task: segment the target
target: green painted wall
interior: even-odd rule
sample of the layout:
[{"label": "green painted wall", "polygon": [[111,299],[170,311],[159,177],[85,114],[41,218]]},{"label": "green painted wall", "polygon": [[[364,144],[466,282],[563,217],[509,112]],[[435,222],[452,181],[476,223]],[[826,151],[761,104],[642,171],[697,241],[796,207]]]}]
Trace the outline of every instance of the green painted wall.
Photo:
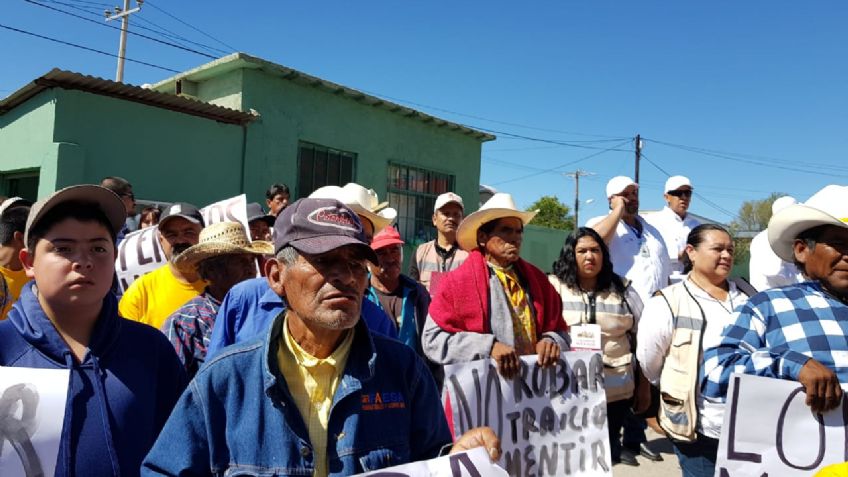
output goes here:
[{"label": "green painted wall", "polygon": [[[242,109],[256,109],[262,118],[250,126],[247,158],[246,185],[249,199],[258,201],[269,184],[278,180],[294,188],[296,184],[298,141],[305,141],[357,154],[356,181],[376,190],[381,199],[386,196],[387,164],[392,161],[456,175],[456,191],[470,203],[475,202],[479,185],[481,143],[473,138],[367,105],[311,87],[301,85],[255,70],[242,70],[244,84]],[[312,191],[294,191],[300,197]]]},{"label": "green painted wall", "polygon": [[56,117],[53,141],[61,145],[57,163],[56,188],[82,182],[97,182],[103,177],[113,175],[124,177],[130,181],[138,198],[165,201],[186,201],[201,205],[239,194],[241,190],[243,128],[189,115],[113,98],[72,90],[56,89]]},{"label": "green painted wall", "polygon": [[572,230],[560,230],[532,225],[527,225],[524,229],[524,235],[521,248],[521,257],[539,268],[546,273],[551,273],[552,269],[551,265],[558,257],[566,238]]},{"label": "green painted wall", "polygon": [[[0,173],[10,173],[34,170],[40,170],[39,197],[55,189],[55,165],[59,147],[52,140],[53,129],[55,118],[56,98],[53,90],[46,90],[37,95],[15,109],[0,116]],[[7,194],[6,190],[0,190],[0,194]]]}]

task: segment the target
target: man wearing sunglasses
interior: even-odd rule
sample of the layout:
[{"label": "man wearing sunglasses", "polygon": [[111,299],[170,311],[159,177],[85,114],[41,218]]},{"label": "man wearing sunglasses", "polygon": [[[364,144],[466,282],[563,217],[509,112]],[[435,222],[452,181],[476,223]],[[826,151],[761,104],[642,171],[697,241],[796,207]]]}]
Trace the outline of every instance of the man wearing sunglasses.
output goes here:
[{"label": "man wearing sunglasses", "polygon": [[671,282],[681,280],[683,270],[682,255],[685,249],[689,232],[701,223],[688,213],[693,193],[693,188],[689,179],[684,176],[677,175],[669,178],[665,183],[664,196],[667,205],[661,211],[645,215],[645,220],[659,231],[664,241],[670,258],[671,274]]},{"label": "man wearing sunglasses", "polygon": [[132,185],[125,179],[121,177],[112,176],[104,178],[101,182],[100,186],[110,190],[120,197],[126,209],[127,217],[125,224],[117,236],[117,242],[123,241],[124,236],[138,228],[135,197],[133,191]]}]

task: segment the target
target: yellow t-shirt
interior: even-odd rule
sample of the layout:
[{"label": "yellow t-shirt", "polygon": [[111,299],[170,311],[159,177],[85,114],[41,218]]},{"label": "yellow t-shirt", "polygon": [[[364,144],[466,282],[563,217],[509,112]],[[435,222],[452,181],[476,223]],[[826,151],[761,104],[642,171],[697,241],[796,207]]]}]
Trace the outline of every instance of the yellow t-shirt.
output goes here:
[{"label": "yellow t-shirt", "polygon": [[815,477],[848,477],[848,462],[845,463],[835,464],[824,467],[819,472],[815,474]]},{"label": "yellow t-shirt", "polygon": [[169,265],[165,264],[159,268],[142,276],[133,282],[123,295],[119,303],[119,314],[123,317],[144,323],[160,329],[168,317],[181,306],[202,292],[205,286],[205,282],[201,280],[188,284],[178,280],[173,274]]},{"label": "yellow t-shirt", "polygon": [[7,303],[0,313],[0,320],[5,319],[13,304],[20,296],[24,284],[30,280],[26,275],[26,271],[22,267],[19,271],[14,271],[4,267],[0,267],[0,272],[5,280],[7,285],[9,294]]},{"label": "yellow t-shirt", "polygon": [[315,469],[312,477],[326,477],[328,473],[327,446],[328,421],[334,395],[345,366],[351,347],[354,331],[350,330],[345,338],[332,354],[324,359],[315,358],[300,347],[290,334],[287,316],[284,320],[277,356],[279,368],[285,379],[291,394],[308,430],[309,438],[313,448]]}]

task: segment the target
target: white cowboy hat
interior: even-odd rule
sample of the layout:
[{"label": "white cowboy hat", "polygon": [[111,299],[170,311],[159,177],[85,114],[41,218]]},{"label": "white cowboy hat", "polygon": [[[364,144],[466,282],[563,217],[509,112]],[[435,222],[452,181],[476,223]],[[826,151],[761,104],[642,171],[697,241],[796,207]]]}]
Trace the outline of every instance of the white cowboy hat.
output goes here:
[{"label": "white cowboy hat", "polygon": [[515,217],[520,219],[524,225],[530,222],[536,215],[540,211],[521,211],[517,208],[511,195],[506,193],[496,193],[476,211],[466,216],[457,229],[457,242],[463,250],[470,251],[477,248],[477,232],[480,226],[493,220],[508,217]]},{"label": "white cowboy hat", "polygon": [[777,256],[786,261],[793,262],[795,257],[794,252],[794,242],[798,235],[807,230],[822,225],[834,225],[840,227],[848,228],[848,186],[828,185],[809,198],[805,203],[792,205],[781,210],[772,216],[768,225],[768,237],[770,245]]},{"label": "white cowboy hat", "polygon": [[377,194],[373,189],[368,189],[356,183],[348,183],[344,187],[334,186],[328,186],[320,187],[310,194],[308,198],[334,199],[341,202],[350,208],[356,213],[370,220],[374,227],[375,234],[393,222],[397,215],[397,210],[388,207],[388,202],[379,202]]},{"label": "white cowboy hat", "polygon": [[237,254],[270,255],[274,253],[274,246],[268,241],[250,241],[244,228],[239,222],[218,222],[210,225],[201,230],[198,243],[188,248],[174,259],[174,264],[179,268],[194,268],[203,260],[220,255]]}]

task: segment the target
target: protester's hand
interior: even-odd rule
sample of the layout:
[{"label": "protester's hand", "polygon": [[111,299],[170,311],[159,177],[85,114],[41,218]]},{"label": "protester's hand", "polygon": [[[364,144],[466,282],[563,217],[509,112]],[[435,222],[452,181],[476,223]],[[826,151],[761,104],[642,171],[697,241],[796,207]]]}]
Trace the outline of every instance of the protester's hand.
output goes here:
[{"label": "protester's hand", "polygon": [[626,204],[627,204],[627,200],[623,196],[617,195],[613,195],[609,200],[611,210],[615,210],[619,209],[623,210]]},{"label": "protester's hand", "polygon": [[841,403],[842,397],[842,390],[839,382],[834,372],[817,361],[813,359],[809,359],[803,366],[799,374],[799,382],[804,386],[806,395],[806,403],[814,412],[821,413],[835,408]]},{"label": "protester's hand", "polygon": [[638,375],[632,408],[633,412],[638,415],[646,412],[650,406],[651,402],[651,386],[649,382],[640,371]]},{"label": "protester's hand", "polygon": [[555,365],[560,355],[561,350],[558,344],[552,340],[544,338],[537,342],[535,347],[538,357],[537,362],[542,367],[546,367]]},{"label": "protester's hand", "polygon": [[479,447],[484,447],[487,451],[492,461],[496,461],[500,458],[502,450],[500,441],[492,429],[488,427],[478,427],[468,431],[458,438],[451,449],[450,454],[469,450]]},{"label": "protester's hand", "polygon": [[497,361],[498,371],[505,379],[511,379],[519,372],[520,361],[518,356],[513,347],[504,344],[497,341],[495,341],[491,352],[491,357]]}]

